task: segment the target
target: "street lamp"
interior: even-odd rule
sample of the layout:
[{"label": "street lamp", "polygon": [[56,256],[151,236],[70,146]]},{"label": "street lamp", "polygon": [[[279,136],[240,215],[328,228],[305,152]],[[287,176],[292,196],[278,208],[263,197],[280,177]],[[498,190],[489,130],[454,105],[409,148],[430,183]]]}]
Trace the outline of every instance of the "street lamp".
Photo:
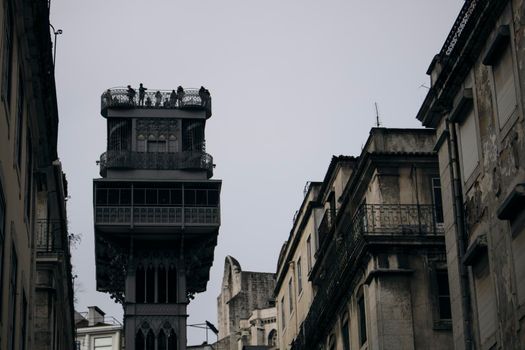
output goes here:
[{"label": "street lamp", "polygon": [[54,49],[53,60],[53,64],[55,67],[56,57],[56,52],[57,40],[57,36],[63,33],[63,32],[61,29],[55,30],[54,26],[51,24],[48,25],[52,28],[54,35],[54,45],[53,43]]}]

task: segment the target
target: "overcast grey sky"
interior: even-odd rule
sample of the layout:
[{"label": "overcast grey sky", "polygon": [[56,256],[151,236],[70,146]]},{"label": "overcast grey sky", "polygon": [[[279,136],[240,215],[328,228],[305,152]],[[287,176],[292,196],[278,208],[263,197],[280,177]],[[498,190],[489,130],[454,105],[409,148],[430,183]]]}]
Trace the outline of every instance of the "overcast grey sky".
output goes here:
[{"label": "overcast grey sky", "polygon": [[[121,317],[123,310],[106,295],[95,291],[92,196],[92,179],[99,176],[96,161],[105,149],[105,120],[100,115],[100,95],[108,87],[143,84],[150,89],[172,89],[178,87],[208,87],[213,99],[213,115],[206,125],[207,149],[217,165],[214,178],[222,179],[222,224],[207,292],[198,295],[189,308],[189,323],[216,322],[216,298],[219,293],[225,255],[236,256],[244,270],[275,272],[278,252],[289,234],[294,213],[300,205],[305,181],[322,180],[332,155],[358,155],[375,120],[374,102],[378,102],[382,126],[390,127],[419,127],[415,115],[427,91],[422,85],[430,85],[425,72],[432,58],[440,49],[463,2],[459,0],[381,0],[373,1],[219,0],[193,1],[165,0],[51,0],[51,23],[65,32],[57,40],[56,75],[60,118],[59,152],[69,183],[68,212],[71,232],[82,234],[82,241],[73,254],[73,261],[80,286],[76,308],[82,312],[88,305],[98,305],[110,315]],[[189,344],[204,341],[203,331],[189,331]]]}]

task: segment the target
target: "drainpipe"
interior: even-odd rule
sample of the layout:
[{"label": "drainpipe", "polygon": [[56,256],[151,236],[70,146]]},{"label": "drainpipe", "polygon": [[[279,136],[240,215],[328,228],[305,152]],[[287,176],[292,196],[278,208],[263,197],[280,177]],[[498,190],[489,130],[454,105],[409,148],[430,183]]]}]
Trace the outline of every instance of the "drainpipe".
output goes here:
[{"label": "drainpipe", "polygon": [[447,140],[449,162],[450,176],[452,180],[454,224],[456,230],[457,252],[460,275],[461,301],[463,310],[463,315],[464,337],[465,349],[469,350],[473,348],[472,331],[470,292],[469,279],[467,267],[463,263],[463,259],[466,249],[466,229],[464,217],[462,188],[460,168],[458,162],[458,148],[456,132],[456,124],[446,120],[446,129],[449,133]]}]

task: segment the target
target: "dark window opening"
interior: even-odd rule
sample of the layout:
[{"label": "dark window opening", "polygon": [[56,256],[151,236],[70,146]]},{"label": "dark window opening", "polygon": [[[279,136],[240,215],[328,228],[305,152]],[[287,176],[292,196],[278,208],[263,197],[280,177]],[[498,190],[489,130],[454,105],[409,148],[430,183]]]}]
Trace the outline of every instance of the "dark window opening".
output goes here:
[{"label": "dark window opening", "polygon": [[205,190],[196,190],[196,205],[199,206],[206,206],[207,204],[207,191]]},{"label": "dark window opening", "polygon": [[441,187],[440,178],[432,178],[432,189],[435,214],[435,217],[436,223],[443,223],[444,221],[442,198]]},{"label": "dark window opening", "polygon": [[158,267],[157,276],[157,281],[158,281],[157,285],[158,303],[165,303],[167,302],[166,298],[167,294],[166,292],[167,284],[167,277],[166,270],[162,264]]},{"label": "dark window opening", "polygon": [[157,190],[155,189],[146,189],[146,204],[149,205],[157,205],[158,201],[157,200]]},{"label": "dark window opening", "polygon": [[208,190],[208,205],[213,206],[217,206],[219,203],[219,191],[215,190]]},{"label": "dark window opening", "polygon": [[343,318],[343,322],[341,327],[341,331],[343,343],[343,350],[350,350],[350,341],[349,328],[348,315],[345,315],[347,316]]},{"label": "dark window opening", "polygon": [[172,264],[169,268],[168,273],[168,303],[176,303],[177,301],[177,273],[175,268]]},{"label": "dark window opening", "polygon": [[142,265],[139,265],[136,271],[136,302],[139,303],[144,303],[145,301],[145,271]]},{"label": "dark window opening", "polygon": [[451,320],[451,313],[450,296],[448,278],[448,274],[446,270],[439,270],[436,272],[437,282],[438,295],[439,315],[440,320]]},{"label": "dark window opening", "polygon": [[171,328],[168,334],[168,350],[177,350],[177,336],[174,330],[172,329]]},{"label": "dark window opening", "polygon": [[365,305],[364,296],[361,296],[358,301],[358,306],[359,328],[359,342],[360,346],[362,346],[366,343],[367,339],[366,318]]},{"label": "dark window opening", "polygon": [[146,341],[146,350],[155,350],[155,337],[153,331],[150,329],[147,334]]},{"label": "dark window opening", "polygon": [[107,205],[108,201],[107,194],[108,196],[108,192],[107,189],[97,189],[96,192],[96,204],[99,205]]},{"label": "dark window opening", "polygon": [[108,204],[111,205],[118,205],[119,203],[119,190],[117,189],[109,189],[108,192]]},{"label": "dark window opening", "polygon": [[133,199],[134,205],[144,205],[145,203],[145,189],[141,188],[143,189],[134,189],[133,194]]},{"label": "dark window opening", "polygon": [[170,190],[171,196],[171,204],[174,205],[182,205],[182,190],[178,189],[174,190]]},{"label": "dark window opening", "polygon": [[121,189],[120,192],[120,204],[123,205],[131,205],[131,189]]},{"label": "dark window opening", "polygon": [[145,344],[143,335],[141,331],[139,330],[136,335],[135,340],[135,350],[145,350]]},{"label": "dark window opening", "polygon": [[165,331],[161,329],[158,335],[157,340],[157,345],[158,343],[157,349],[160,350],[166,350],[166,337],[164,332]]},{"label": "dark window opening", "polygon": [[387,269],[389,268],[389,264],[388,255],[386,254],[378,254],[378,266],[379,268],[383,268]]},{"label": "dark window opening", "polygon": [[196,202],[195,195],[195,190],[190,189],[186,189],[185,191],[184,189],[184,202],[186,206],[195,206]]},{"label": "dark window opening", "polygon": [[159,189],[158,194],[158,198],[160,206],[161,205],[170,205],[170,191],[166,189]]},{"label": "dark window opening", "polygon": [[150,265],[147,270],[146,273],[146,302],[149,303],[154,303],[155,299],[155,271],[154,267]]}]

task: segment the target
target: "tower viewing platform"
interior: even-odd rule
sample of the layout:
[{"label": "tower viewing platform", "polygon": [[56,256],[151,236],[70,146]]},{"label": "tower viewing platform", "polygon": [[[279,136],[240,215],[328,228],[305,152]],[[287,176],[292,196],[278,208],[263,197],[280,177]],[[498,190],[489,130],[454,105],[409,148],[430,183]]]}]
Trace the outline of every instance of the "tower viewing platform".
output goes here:
[{"label": "tower viewing platform", "polygon": [[121,110],[139,109],[176,110],[201,110],[205,111],[206,118],[211,117],[211,97],[208,91],[204,88],[196,89],[195,88],[185,89],[179,86],[176,90],[162,90],[148,89],[142,92],[140,88],[137,90],[129,86],[127,87],[119,87],[107,89],[101,96],[101,112],[102,116],[107,117],[112,115],[108,113],[108,109]]}]

